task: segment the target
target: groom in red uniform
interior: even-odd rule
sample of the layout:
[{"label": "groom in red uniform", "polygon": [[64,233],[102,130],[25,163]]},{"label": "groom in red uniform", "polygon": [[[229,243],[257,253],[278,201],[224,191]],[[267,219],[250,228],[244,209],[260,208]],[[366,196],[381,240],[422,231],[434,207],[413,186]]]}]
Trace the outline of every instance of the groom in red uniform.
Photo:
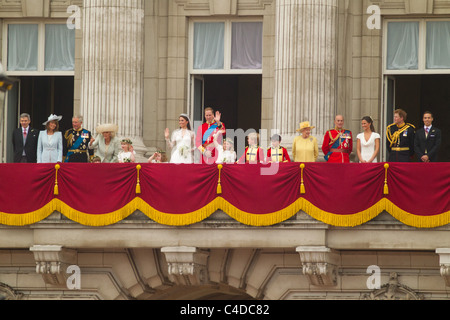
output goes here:
[{"label": "groom in red uniform", "polygon": [[353,145],[352,132],[344,129],[344,118],[341,114],[335,117],[335,129],[329,130],[325,135],[322,150],[325,156],[325,160],[329,163],[350,163],[350,155],[353,149]]},{"label": "groom in red uniform", "polygon": [[221,121],[221,114],[217,111],[214,116],[214,110],[209,107],[205,109],[205,118],[206,122],[198,129],[196,140],[196,145],[201,154],[201,164],[215,164],[217,160],[218,153],[215,148],[214,143],[214,136],[218,131],[222,130],[222,135],[218,135],[217,143],[222,144],[222,140],[226,133],[225,125]]}]

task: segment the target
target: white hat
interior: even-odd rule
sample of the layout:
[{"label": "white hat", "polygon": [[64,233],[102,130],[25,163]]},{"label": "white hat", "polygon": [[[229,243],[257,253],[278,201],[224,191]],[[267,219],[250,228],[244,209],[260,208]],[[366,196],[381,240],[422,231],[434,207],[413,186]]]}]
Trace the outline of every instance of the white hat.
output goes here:
[{"label": "white hat", "polygon": [[110,132],[114,134],[118,132],[118,125],[112,124],[99,124],[96,129],[97,133],[100,134],[101,134],[105,132]]},{"label": "white hat", "polygon": [[51,121],[57,121],[59,122],[62,118],[62,116],[59,116],[52,114],[48,117],[48,120],[42,124],[45,126]]}]

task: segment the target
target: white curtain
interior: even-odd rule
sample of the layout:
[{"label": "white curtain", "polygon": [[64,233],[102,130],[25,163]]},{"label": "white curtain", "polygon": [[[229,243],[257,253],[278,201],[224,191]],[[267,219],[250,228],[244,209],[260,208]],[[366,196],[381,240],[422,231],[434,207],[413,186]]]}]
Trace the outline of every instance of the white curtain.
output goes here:
[{"label": "white curtain", "polygon": [[61,25],[53,24],[49,24],[45,26],[46,31],[45,42],[45,71],[73,71],[75,64],[75,30],[67,28],[65,24]]},{"label": "white curtain", "polygon": [[237,22],[232,24],[232,38],[231,69],[262,69],[262,39],[263,27],[262,22]]},{"label": "white curtain", "polygon": [[8,60],[7,67],[8,71],[38,71],[38,25],[34,24],[26,24],[22,25],[18,24],[10,24],[8,27]]},{"label": "white curtain", "polygon": [[225,24],[221,22],[217,23],[194,23],[194,69],[224,69],[224,38]]},{"label": "white curtain", "polygon": [[438,21],[436,22],[427,22],[427,69],[450,69],[450,21]]},{"label": "white curtain", "polygon": [[387,70],[417,70],[418,68],[419,33],[419,22],[391,22],[388,24],[387,63]]}]

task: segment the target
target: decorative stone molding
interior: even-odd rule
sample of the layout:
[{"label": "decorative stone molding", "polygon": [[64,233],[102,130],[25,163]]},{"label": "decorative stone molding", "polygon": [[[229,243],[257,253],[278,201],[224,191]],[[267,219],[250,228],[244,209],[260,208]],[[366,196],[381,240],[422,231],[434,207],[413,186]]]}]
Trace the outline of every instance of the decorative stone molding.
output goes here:
[{"label": "decorative stone molding", "polygon": [[3,283],[0,283],[0,301],[5,300],[20,300],[23,296],[23,294],[16,291],[14,289]]},{"label": "decorative stone molding", "polygon": [[198,249],[194,247],[166,247],[161,249],[161,252],[165,254],[166,260],[168,264],[168,273],[172,281],[179,285],[195,286],[196,285],[204,285],[209,283],[209,277],[207,269],[207,264],[209,253]]},{"label": "decorative stone molding", "polygon": [[339,254],[337,251],[324,247],[298,247],[296,250],[300,255],[301,262],[303,267],[303,274],[308,276],[311,285],[323,287],[336,286],[337,284],[337,277],[339,261]]},{"label": "decorative stone molding", "polygon": [[69,275],[66,271],[69,266],[75,264],[77,252],[73,250],[66,249],[61,246],[55,245],[37,245],[30,248],[34,255],[36,262],[36,272],[42,275],[45,283],[57,286],[66,286],[66,282],[69,276]]},{"label": "decorative stone molding", "polygon": [[423,300],[424,296],[419,294],[408,287],[399,283],[398,277],[397,273],[391,273],[389,282],[381,287],[380,289],[374,291],[369,294],[363,295],[363,300]]},{"label": "decorative stone molding", "polygon": [[440,271],[441,275],[444,279],[446,284],[446,286],[450,287],[450,248],[437,248],[436,251],[440,258]]},{"label": "decorative stone molding", "polygon": [[23,17],[37,17],[42,18],[51,16],[50,15],[50,0],[22,0],[22,9]]},{"label": "decorative stone molding", "polygon": [[237,0],[209,0],[210,4],[210,11],[211,15],[236,15],[237,13]]}]

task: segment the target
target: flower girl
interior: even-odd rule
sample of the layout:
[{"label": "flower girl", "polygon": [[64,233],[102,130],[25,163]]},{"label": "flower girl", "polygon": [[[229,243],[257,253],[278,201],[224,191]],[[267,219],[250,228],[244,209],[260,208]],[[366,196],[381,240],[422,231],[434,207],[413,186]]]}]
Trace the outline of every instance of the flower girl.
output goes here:
[{"label": "flower girl", "polygon": [[135,161],[135,152],[132,145],[132,141],[129,139],[123,139],[121,142],[121,146],[122,150],[120,151],[118,155],[119,163],[134,163]]}]

